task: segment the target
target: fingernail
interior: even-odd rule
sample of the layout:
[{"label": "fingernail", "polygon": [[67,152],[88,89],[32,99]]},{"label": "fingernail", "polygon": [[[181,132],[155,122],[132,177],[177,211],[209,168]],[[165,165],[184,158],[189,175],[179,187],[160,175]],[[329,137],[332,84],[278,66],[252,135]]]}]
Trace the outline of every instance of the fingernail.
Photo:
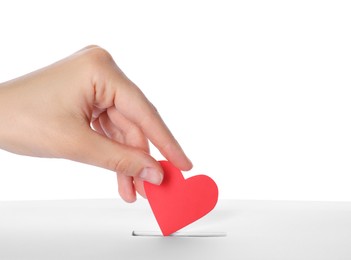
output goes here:
[{"label": "fingernail", "polygon": [[163,177],[163,175],[157,170],[153,168],[144,168],[140,174],[139,177],[144,180],[153,184],[160,185],[162,181]]}]

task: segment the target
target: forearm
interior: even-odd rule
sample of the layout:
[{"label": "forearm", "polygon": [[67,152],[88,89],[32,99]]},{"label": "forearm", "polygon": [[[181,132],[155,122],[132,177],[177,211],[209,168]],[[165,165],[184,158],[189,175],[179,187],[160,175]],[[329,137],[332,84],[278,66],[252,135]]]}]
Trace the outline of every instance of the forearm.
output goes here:
[{"label": "forearm", "polygon": [[0,84],[0,148],[16,154],[36,156],[42,156],[42,154],[38,153],[38,142],[40,146],[40,133],[39,129],[44,127],[46,122],[40,119],[40,111],[48,111],[49,108],[44,109],[38,106],[38,94],[32,86],[31,88],[32,83],[29,76],[25,76]]},{"label": "forearm", "polygon": [[0,149],[8,150],[8,151],[20,153],[20,151],[14,151],[13,148],[20,140],[15,137],[17,132],[25,130],[20,128],[17,123],[21,115],[18,115],[17,109],[19,108],[16,100],[15,90],[16,88],[14,82],[9,82],[1,83],[0,86]]},{"label": "forearm", "polygon": [[7,127],[9,123],[8,120],[8,116],[7,111],[11,109],[8,106],[7,94],[8,90],[8,84],[2,83],[0,83],[0,149],[5,149],[5,141],[7,138]]}]

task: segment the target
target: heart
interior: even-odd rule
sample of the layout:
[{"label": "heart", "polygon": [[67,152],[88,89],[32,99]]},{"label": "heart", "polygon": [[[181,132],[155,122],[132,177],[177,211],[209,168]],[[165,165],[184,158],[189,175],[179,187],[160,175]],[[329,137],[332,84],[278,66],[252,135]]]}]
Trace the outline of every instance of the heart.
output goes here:
[{"label": "heart", "polygon": [[144,181],[144,186],[147,198],[160,228],[164,236],[167,236],[203,217],[215,207],[218,199],[218,189],[216,183],[209,177],[205,175],[198,175],[185,179],[180,170],[167,161],[159,161],[164,171],[164,176],[162,184],[158,186]]}]

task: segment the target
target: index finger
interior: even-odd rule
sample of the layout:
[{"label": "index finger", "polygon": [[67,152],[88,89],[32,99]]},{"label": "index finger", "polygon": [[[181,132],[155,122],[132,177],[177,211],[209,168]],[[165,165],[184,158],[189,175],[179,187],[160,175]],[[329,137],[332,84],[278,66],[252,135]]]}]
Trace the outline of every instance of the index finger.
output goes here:
[{"label": "index finger", "polygon": [[117,110],[134,123],[141,128],[146,137],[150,140],[166,159],[173,163],[178,168],[182,170],[189,170],[192,168],[192,164],[175,138],[159,114],[157,110],[138,87],[131,82],[128,86],[124,86],[120,91],[116,93],[115,106]]}]

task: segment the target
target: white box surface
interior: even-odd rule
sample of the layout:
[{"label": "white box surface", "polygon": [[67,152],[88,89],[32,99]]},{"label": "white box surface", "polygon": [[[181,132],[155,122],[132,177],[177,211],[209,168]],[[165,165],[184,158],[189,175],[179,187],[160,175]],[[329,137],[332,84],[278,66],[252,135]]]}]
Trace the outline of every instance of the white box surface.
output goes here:
[{"label": "white box surface", "polygon": [[202,219],[183,229],[185,231],[194,233],[209,232],[226,232],[227,237],[132,237],[132,231],[160,231],[146,200],[141,199],[132,205],[117,200],[84,200],[0,202],[0,260],[26,259],[103,259],[153,259],[178,259],[270,259],[351,259],[351,202],[308,202],[220,200],[214,210]]}]

